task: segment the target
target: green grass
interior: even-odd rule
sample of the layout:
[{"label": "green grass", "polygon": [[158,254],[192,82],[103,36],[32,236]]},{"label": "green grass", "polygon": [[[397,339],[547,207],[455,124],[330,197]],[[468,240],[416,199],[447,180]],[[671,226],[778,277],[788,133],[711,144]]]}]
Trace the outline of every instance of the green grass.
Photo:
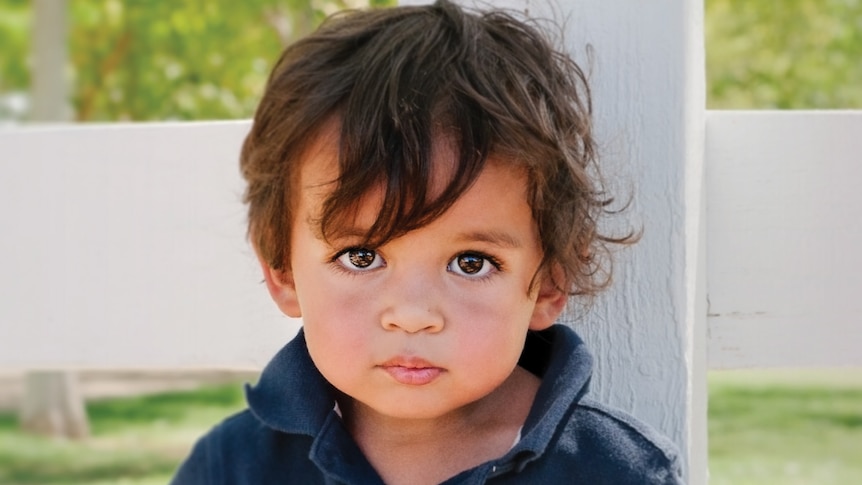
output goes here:
[{"label": "green grass", "polygon": [[810,485],[862,484],[862,371],[736,371],[711,373],[710,382],[709,436],[711,485],[750,485],[757,484]]},{"label": "green grass", "polygon": [[20,433],[15,415],[0,415],[0,484],[35,484],[54,485],[91,484],[95,485],[118,484],[138,485],[167,483],[180,462],[188,453],[195,440],[213,425],[243,407],[244,402],[241,384],[237,383],[187,392],[168,393],[141,397],[116,399],[87,403],[92,436],[84,442],[45,439]]},{"label": "green grass", "polygon": [[[710,464],[712,485],[822,485],[862,483],[862,371],[827,372],[821,371],[736,371],[712,373],[710,377]],[[94,402],[87,404],[93,437],[82,443],[46,439],[21,434],[14,415],[0,414],[0,484],[41,484],[48,485],[97,484],[165,484],[199,435],[244,405],[241,386],[237,384],[201,388],[200,390]]]}]

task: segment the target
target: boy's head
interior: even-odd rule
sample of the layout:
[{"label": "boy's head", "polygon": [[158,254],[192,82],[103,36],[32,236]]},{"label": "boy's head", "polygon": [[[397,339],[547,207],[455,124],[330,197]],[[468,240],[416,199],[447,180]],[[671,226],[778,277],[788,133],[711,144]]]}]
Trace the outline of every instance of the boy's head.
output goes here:
[{"label": "boy's head", "polygon": [[[316,32],[286,49],[274,69],[241,154],[241,169],[248,183],[249,234],[262,261],[274,270],[290,270],[291,232],[300,191],[297,185],[306,153],[328,127],[336,126],[337,136],[330,137],[338,158],[332,188],[322,202],[318,225],[320,235],[326,240],[353,219],[362,199],[375,189],[380,193],[379,212],[364,237],[363,246],[374,248],[436,220],[476,182],[490,156],[527,178],[527,199],[539,236],[542,258],[538,271],[554,275],[554,285],[572,294],[593,295],[608,283],[606,243],[613,240],[597,233],[597,220],[608,204],[596,171],[594,142],[591,131],[589,91],[583,73],[571,59],[555,49],[539,30],[505,13],[472,14],[444,1],[429,6],[350,12],[331,17]],[[435,145],[451,149],[455,165],[444,170],[433,166]]]}]

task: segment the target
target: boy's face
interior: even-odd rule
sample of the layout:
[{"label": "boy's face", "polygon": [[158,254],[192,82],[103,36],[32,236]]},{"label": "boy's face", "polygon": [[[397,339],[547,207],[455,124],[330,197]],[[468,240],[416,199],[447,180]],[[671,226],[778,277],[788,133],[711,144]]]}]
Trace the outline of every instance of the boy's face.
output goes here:
[{"label": "boy's face", "polygon": [[[268,287],[278,306],[289,316],[302,317],[309,352],[317,368],[334,387],[378,413],[395,418],[438,418],[482,399],[503,383],[516,367],[528,329],[542,329],[551,325],[564,307],[567,296],[542,277],[530,292],[530,284],[542,258],[537,230],[526,197],[526,177],[491,159],[473,186],[438,219],[372,250],[361,246],[362,236],[375,220],[381,192],[374,190],[362,201],[349,234],[324,242],[315,223],[337,173],[335,144],[319,142],[307,152],[297,185],[299,192],[292,230],[290,271],[276,272],[263,264]],[[435,165],[445,167],[449,165],[445,158]]]}]

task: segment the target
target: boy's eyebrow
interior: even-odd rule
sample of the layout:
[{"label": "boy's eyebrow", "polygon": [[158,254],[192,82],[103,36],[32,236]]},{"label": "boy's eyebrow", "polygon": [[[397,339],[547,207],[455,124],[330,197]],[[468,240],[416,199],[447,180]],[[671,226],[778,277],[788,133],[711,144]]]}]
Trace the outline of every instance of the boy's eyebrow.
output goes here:
[{"label": "boy's eyebrow", "polygon": [[[356,227],[341,225],[330,230],[325,239],[332,241],[335,241],[343,239],[365,239],[368,235],[369,229],[364,229]],[[319,229],[320,220],[309,218],[306,222],[310,227]],[[324,235],[317,231],[316,230],[318,238],[324,239]]]},{"label": "boy's eyebrow", "polygon": [[522,242],[510,233],[504,231],[490,230],[485,231],[472,231],[458,234],[456,240],[460,242],[483,242],[505,248],[517,249],[523,246]]},{"label": "boy's eyebrow", "polygon": [[[524,245],[520,240],[508,232],[496,230],[478,230],[459,233],[454,237],[456,241],[462,243],[482,242],[509,249],[515,249],[520,248]],[[329,235],[328,240],[335,241],[341,239],[367,238],[369,230],[356,227],[342,226],[332,231]]]}]

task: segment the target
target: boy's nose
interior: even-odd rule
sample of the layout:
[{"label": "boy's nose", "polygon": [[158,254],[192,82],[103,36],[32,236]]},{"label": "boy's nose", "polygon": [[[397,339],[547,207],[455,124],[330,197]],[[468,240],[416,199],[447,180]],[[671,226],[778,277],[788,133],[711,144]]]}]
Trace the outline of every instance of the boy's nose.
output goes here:
[{"label": "boy's nose", "polygon": [[388,311],[380,322],[385,330],[400,330],[409,333],[417,333],[421,332],[436,333],[442,330],[444,326],[443,318],[440,314],[432,309],[424,309],[420,306],[412,305],[399,305],[398,311]]},{"label": "boy's nose", "polygon": [[429,285],[413,279],[413,281],[397,282],[393,285],[392,291],[387,299],[387,305],[381,316],[381,326],[387,330],[399,330],[410,333],[426,332],[435,333],[441,331],[444,326],[444,316],[437,305],[436,290]]}]

